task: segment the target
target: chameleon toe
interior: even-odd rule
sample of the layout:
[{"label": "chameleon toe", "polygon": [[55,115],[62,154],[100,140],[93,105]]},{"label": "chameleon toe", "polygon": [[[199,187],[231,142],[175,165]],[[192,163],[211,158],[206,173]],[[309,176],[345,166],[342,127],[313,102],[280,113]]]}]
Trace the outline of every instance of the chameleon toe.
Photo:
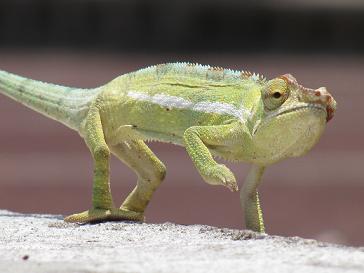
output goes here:
[{"label": "chameleon toe", "polygon": [[116,221],[144,221],[144,215],[143,213],[131,211],[123,209],[113,209],[109,210],[99,209],[93,209],[76,214],[71,215],[67,217],[63,221],[71,223],[90,223],[95,222]]},{"label": "chameleon toe", "polygon": [[93,209],[86,211],[76,214],[71,215],[67,217],[66,216],[64,220],[65,222],[76,223],[87,223],[100,221],[107,221],[109,216],[110,216],[110,210],[96,209]]},{"label": "chameleon toe", "polygon": [[140,212],[137,212],[129,210],[122,208],[118,209],[113,209],[109,217],[110,220],[115,220],[113,221],[122,220],[135,221],[142,222],[145,220],[144,213]]}]

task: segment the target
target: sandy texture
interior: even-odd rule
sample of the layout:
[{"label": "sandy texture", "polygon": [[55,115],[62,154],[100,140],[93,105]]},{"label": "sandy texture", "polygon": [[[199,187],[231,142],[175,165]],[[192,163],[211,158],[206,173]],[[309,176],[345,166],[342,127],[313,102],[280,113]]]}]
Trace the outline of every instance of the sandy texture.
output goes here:
[{"label": "sandy texture", "polygon": [[218,228],[198,225],[186,226],[169,223],[159,224],[145,224],[126,222],[113,222],[88,225],[80,225],[63,223],[61,216],[47,215],[31,215],[17,214],[6,211],[0,211],[0,272],[130,272],[247,272],[251,273],[258,272],[364,272],[364,249],[339,246],[322,243],[312,240],[307,240],[296,237],[292,238],[286,238],[275,236],[262,235],[247,231]]}]

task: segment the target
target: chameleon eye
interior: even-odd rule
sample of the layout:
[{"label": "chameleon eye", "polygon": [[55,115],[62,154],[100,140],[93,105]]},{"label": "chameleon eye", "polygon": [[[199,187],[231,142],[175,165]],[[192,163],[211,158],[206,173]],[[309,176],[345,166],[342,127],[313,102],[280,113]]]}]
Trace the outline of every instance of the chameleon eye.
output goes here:
[{"label": "chameleon eye", "polygon": [[263,89],[262,97],[264,105],[267,110],[273,110],[277,108],[283,104],[288,97],[289,95],[289,89],[286,82],[282,79],[279,78],[268,81],[266,85]]}]

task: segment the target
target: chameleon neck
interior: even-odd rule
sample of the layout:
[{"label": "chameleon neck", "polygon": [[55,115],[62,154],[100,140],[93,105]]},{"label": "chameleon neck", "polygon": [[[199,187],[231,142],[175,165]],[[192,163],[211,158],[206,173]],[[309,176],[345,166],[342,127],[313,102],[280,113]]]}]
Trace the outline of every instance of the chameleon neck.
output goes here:
[{"label": "chameleon neck", "polygon": [[42,82],[29,79],[9,73],[4,71],[0,71],[0,92],[9,97],[46,116],[56,120],[73,129],[78,130],[80,125],[88,110],[89,105],[99,92],[99,89],[80,89],[61,86]]}]

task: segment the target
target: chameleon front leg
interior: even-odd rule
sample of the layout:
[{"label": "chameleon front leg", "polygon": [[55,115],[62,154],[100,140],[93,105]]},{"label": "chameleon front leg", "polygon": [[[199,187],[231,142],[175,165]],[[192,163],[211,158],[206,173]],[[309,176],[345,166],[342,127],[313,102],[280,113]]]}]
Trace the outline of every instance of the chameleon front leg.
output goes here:
[{"label": "chameleon front leg", "polygon": [[217,163],[213,158],[208,147],[221,146],[230,146],[236,142],[239,136],[236,129],[236,124],[232,123],[232,124],[213,126],[194,126],[187,129],[184,134],[184,140],[186,149],[195,166],[203,178],[208,184],[215,185],[223,185],[227,187],[232,191],[237,191],[238,187],[234,175],[225,165]]},{"label": "chameleon front leg", "polygon": [[253,165],[246,178],[242,189],[240,193],[241,205],[244,211],[245,215],[245,219],[246,227],[251,230],[264,233],[265,231],[263,216],[259,200],[259,197],[257,189],[261,181],[262,176],[264,172],[265,168],[264,166]]}]

